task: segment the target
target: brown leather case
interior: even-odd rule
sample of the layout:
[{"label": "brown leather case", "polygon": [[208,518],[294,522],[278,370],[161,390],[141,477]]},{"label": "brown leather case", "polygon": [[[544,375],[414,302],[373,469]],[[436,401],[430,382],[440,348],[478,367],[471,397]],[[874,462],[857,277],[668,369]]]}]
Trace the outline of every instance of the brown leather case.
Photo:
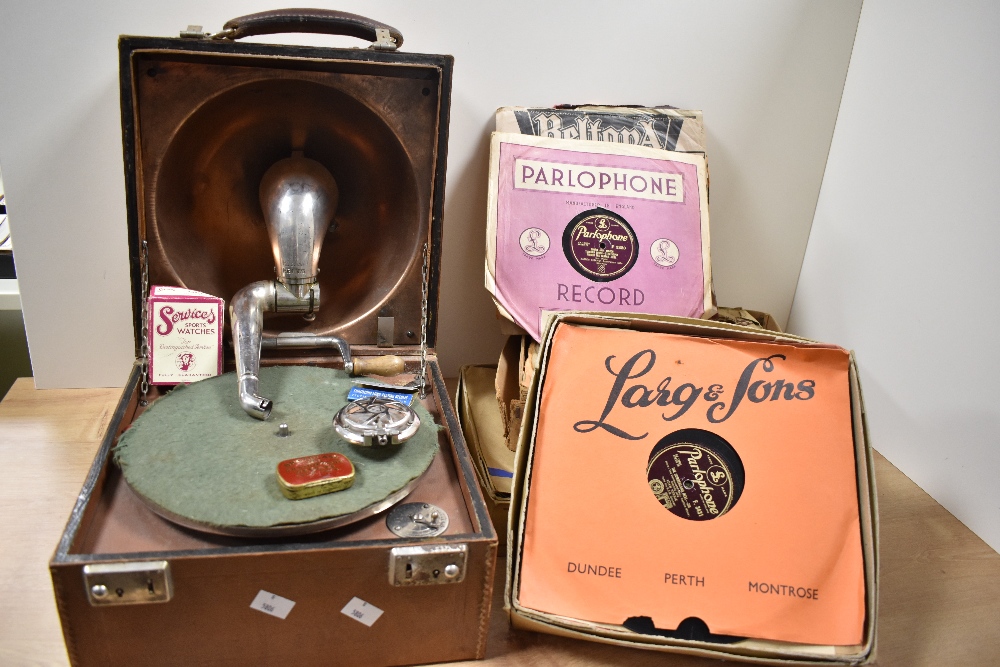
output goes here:
[{"label": "brown leather case", "polygon": [[[362,17],[319,11],[293,10],[234,19],[218,36],[176,39],[121,37],[120,52],[123,135],[137,361],[141,353],[142,253],[148,247],[149,284],[182,286],[230,299],[243,285],[275,275],[256,191],[267,166],[299,149],[328,168],[340,186],[341,203],[320,257],[322,305],[315,322],[287,316],[265,319],[266,330],[335,333],[348,340],[355,355],[390,353],[404,357],[407,373],[419,370],[424,246],[429,247],[427,336],[429,393],[423,402],[441,426],[439,455],[406,502],[430,502],[445,509],[451,521],[444,535],[426,540],[398,538],[386,528],[384,513],[340,529],[303,537],[255,539],[214,536],[181,528],[150,512],[126,485],[110,456],[119,436],[143,409],[138,360],[50,565],[67,650],[73,665],[412,664],[482,658],[485,652],[497,542],[459,425],[436,361],[435,347],[452,57],[379,50],[403,40],[398,31]],[[84,568],[144,569],[166,561],[173,595],[160,603],[96,604]],[[393,585],[389,562],[394,550],[430,546],[467,549],[463,577],[456,583]],[[280,31],[344,33],[378,41],[376,49],[335,49],[238,43],[234,37]],[[296,363],[341,367],[341,358],[318,351],[265,352],[261,364]],[[250,608],[261,590],[296,602],[285,620]],[[355,597],[385,612],[369,627],[340,611]],[[226,364],[232,369],[232,348],[226,346]],[[155,401],[159,387],[144,398]]]}]

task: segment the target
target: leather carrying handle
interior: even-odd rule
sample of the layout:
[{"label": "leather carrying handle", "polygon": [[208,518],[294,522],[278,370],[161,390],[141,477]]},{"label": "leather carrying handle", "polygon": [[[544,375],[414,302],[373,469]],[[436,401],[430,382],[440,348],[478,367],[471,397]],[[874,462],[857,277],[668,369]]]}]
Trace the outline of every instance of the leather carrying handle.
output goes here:
[{"label": "leather carrying handle", "polygon": [[398,49],[403,44],[403,36],[398,30],[386,24],[358,15],[340,11],[320,9],[281,9],[252,14],[234,18],[226,23],[217,38],[234,40],[255,35],[303,32],[351,36],[373,42],[377,41],[376,29],[388,30]]}]

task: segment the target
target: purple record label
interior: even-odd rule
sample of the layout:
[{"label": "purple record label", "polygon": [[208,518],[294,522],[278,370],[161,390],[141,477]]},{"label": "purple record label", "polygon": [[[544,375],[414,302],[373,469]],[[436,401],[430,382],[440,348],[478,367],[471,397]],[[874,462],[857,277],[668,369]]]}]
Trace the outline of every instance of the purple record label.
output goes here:
[{"label": "purple record label", "polygon": [[578,273],[595,282],[608,282],[624,276],[635,264],[638,252],[637,235],[624,218],[603,208],[595,208],[576,215],[566,228],[563,235],[563,248],[568,261]]},{"label": "purple record label", "polygon": [[[723,515],[733,507],[741,494],[743,485],[742,464],[732,447],[717,447],[713,441],[693,442],[698,437],[685,437],[670,443],[667,438],[660,441],[651,453],[647,466],[647,478],[650,489],[659,502],[673,514],[684,519],[699,521],[710,520]],[[698,429],[688,429],[689,435]]]}]

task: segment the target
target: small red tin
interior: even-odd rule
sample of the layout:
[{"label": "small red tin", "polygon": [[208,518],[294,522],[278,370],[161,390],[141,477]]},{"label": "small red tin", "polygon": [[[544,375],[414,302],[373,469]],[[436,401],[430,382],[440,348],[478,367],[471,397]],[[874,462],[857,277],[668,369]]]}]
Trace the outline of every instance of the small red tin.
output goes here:
[{"label": "small red tin", "polygon": [[355,469],[348,457],[336,452],[330,452],[321,454],[290,459],[282,461],[277,465],[276,474],[283,495],[290,499],[301,499],[316,496],[349,488],[354,483]]}]

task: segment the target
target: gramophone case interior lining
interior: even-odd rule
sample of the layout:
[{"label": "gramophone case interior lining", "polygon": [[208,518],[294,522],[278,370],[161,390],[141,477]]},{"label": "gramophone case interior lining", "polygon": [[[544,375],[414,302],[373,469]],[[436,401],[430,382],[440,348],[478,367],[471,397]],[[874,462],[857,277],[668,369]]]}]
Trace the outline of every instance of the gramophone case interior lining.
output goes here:
[{"label": "gramophone case interior lining", "polygon": [[134,53],[138,178],[141,197],[138,207],[149,248],[149,276],[152,284],[178,285],[218,296],[228,301],[245,284],[274,276],[274,263],[258,198],[258,187],[267,168],[298,150],[322,164],[337,181],[341,199],[319,263],[323,305],[312,323],[295,316],[268,318],[268,327],[322,334],[338,333],[353,345],[375,344],[376,316],[395,316],[395,345],[415,345],[418,341],[405,333],[420,331],[421,267],[433,207],[437,144],[427,139],[438,134],[441,75],[434,68],[365,63],[246,57],[236,62],[209,54],[183,54],[151,50]]},{"label": "gramophone case interior lining", "polygon": [[[657,628],[672,630],[688,617],[699,617],[714,634],[833,646],[854,646],[862,643],[865,618],[865,590],[847,352],[838,348],[749,342],[559,324],[552,342],[539,401],[537,428],[533,445],[519,574],[514,586],[516,606],[587,622],[619,625],[633,617],[650,617]],[[699,429],[719,437],[737,453],[744,470],[741,493],[723,512],[724,496],[713,495],[728,478],[708,464],[710,451],[732,460],[717,442],[680,438],[693,445],[679,460],[678,488],[717,512],[708,518],[673,512],[656,483],[669,484],[668,472],[650,478],[649,463],[665,436],[686,429]]]}]

